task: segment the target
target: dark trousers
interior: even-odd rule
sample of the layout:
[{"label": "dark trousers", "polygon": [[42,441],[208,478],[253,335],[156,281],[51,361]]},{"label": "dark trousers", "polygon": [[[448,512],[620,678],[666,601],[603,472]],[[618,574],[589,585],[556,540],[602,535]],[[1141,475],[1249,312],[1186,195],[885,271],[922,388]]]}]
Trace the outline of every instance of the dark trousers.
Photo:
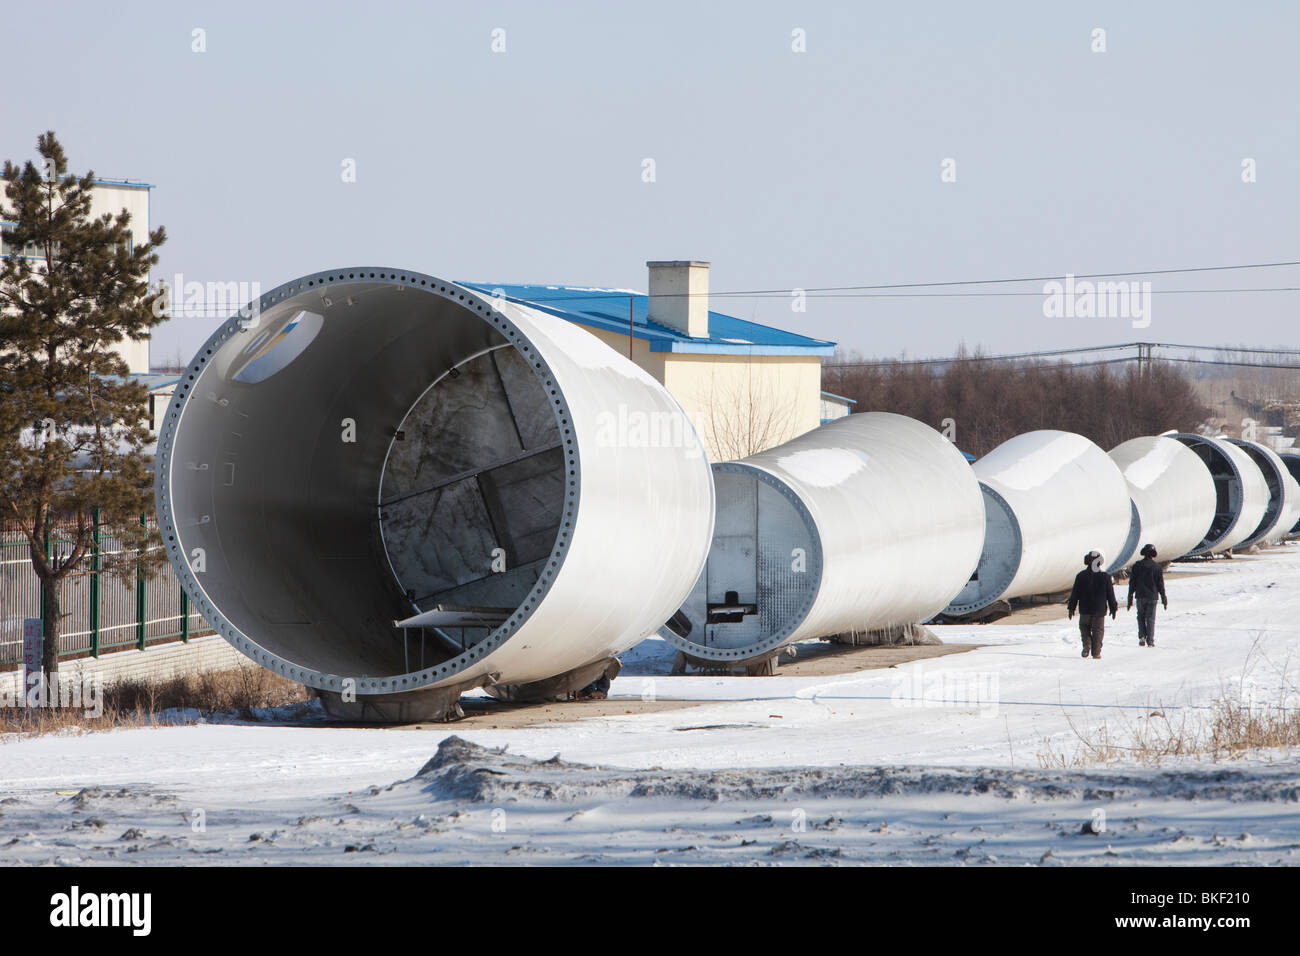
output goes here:
[{"label": "dark trousers", "polygon": [[1154,644],[1154,631],[1157,600],[1136,599],[1138,634],[1140,643]]},{"label": "dark trousers", "polygon": [[1079,614],[1079,624],[1084,650],[1089,652],[1093,658],[1099,658],[1101,654],[1104,632],[1105,614],[1091,615]]}]

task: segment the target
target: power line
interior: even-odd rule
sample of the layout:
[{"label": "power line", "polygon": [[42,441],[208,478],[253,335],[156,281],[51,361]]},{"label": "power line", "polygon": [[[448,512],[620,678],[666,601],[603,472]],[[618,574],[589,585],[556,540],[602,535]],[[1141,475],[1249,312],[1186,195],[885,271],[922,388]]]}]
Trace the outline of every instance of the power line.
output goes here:
[{"label": "power line", "polygon": [[[1010,297],[1044,297],[1041,291],[971,292],[825,292],[807,291],[802,293],[808,298],[825,299],[870,299]],[[1300,286],[1292,287],[1269,287],[1151,290],[1149,295],[1219,294],[1300,292]],[[196,306],[177,309],[167,314],[167,318],[192,318],[229,317],[241,307]],[[626,300],[642,293],[609,294],[535,297],[521,300],[538,304],[567,301],[588,301],[594,299]],[[765,299],[778,297],[775,292],[746,292],[712,293],[720,297]],[[705,293],[680,293],[669,296],[707,295]],[[780,297],[791,296],[790,290],[782,290]]]},{"label": "power line", "polygon": [[[695,296],[736,297],[775,295],[788,296],[797,293],[805,295],[833,293],[875,292],[884,290],[932,288],[972,285],[1007,284],[1064,280],[1067,275],[1056,275],[1009,278],[831,286],[701,292],[664,293],[664,297],[691,297]],[[1300,266],[1300,260],[1290,261],[1113,272],[1069,274],[1075,279],[1119,278],[1276,268]],[[624,299],[644,293],[611,290],[568,295],[510,296],[524,301],[542,303],[556,301],[611,299]],[[1185,292],[1300,291],[1291,287],[1278,288],[1207,290],[1180,290]],[[471,283],[478,288],[487,288],[487,283]],[[1036,292],[1020,294],[1040,295]]]},{"label": "power line", "polygon": [[[1119,357],[1115,358],[1071,363],[1068,363],[1069,368],[1073,369],[1097,366],[1105,366],[1136,361],[1136,357]],[[1036,371],[1040,368],[1033,366],[1021,367],[1025,371]]]},{"label": "power line", "polygon": [[1289,365],[1243,362],[1236,362],[1225,360],[1169,357],[1156,357],[1152,361],[1162,361],[1230,367],[1283,370],[1300,370],[1300,365]]},{"label": "power line", "polygon": [[[804,294],[809,298],[834,299],[878,298],[937,298],[1002,297],[1043,297],[1044,293],[1040,291],[1008,292],[819,292],[809,291]],[[1252,287],[1248,288],[1182,289],[1155,289],[1143,294],[1158,295],[1293,292],[1300,291],[1300,287]],[[773,293],[714,293],[721,296],[739,298],[776,298]],[[788,297],[791,291],[787,290],[780,294]]]},{"label": "power line", "polygon": [[[1065,275],[1029,277],[816,287],[699,292],[663,293],[664,298],[693,297],[737,298],[799,295],[818,298],[920,298],[996,296],[1000,297],[1041,296],[1041,291],[1015,292],[931,292],[891,293],[886,290],[948,288],[956,286],[977,286],[1065,280]],[[1299,260],[1277,262],[1081,274],[1070,274],[1074,279],[1123,278],[1141,276],[1187,274],[1300,266]],[[620,300],[644,295],[638,292],[609,290],[568,295],[509,296],[526,302],[539,303],[611,299]],[[1288,292],[1300,291],[1300,286],[1167,290],[1151,290],[1151,294],[1222,294]],[[168,318],[192,318],[227,317],[239,309],[220,306],[197,306],[171,313]],[[485,283],[472,283],[477,288],[485,288]]]},{"label": "power line", "polygon": [[[1137,349],[1141,346],[1160,348],[1204,351],[1210,349],[1230,353],[1234,351],[1252,354],[1300,355],[1300,350],[1246,348],[1240,349],[1159,343],[1133,343],[1111,345],[1067,348],[995,355],[952,356],[944,358],[878,360],[870,362],[826,362],[825,369],[882,368],[909,366],[945,365],[975,362],[999,362],[1031,360],[1089,353],[1101,353],[1125,349]],[[1248,368],[1291,370],[1300,370],[1300,366],[1257,362],[1239,362],[1226,359],[1149,355],[1142,360]],[[1068,363],[1076,367],[1139,361],[1137,355],[1091,361]]]},{"label": "power line", "polygon": [[1252,354],[1275,354],[1300,355],[1300,349],[1265,348],[1220,346],[1204,346],[1164,343],[1150,343],[1153,347],[1203,351],[1210,350],[1229,352],[1236,352]]},{"label": "power line", "polygon": [[[980,285],[1053,281],[1066,279],[1065,275],[1014,278],[885,284],[880,285],[842,286],[823,287],[801,290],[805,292],[828,292],[915,288],[929,288],[962,285]],[[1178,268],[1155,270],[1083,274],[1069,274],[1075,279],[1116,278],[1151,275],[1187,274],[1204,272],[1300,266],[1300,261]],[[789,294],[790,290],[767,290]],[[720,295],[727,295],[730,293],[716,293]]]},{"label": "power line", "polygon": [[1103,352],[1134,348],[1137,343],[1125,343],[1113,345],[1067,348],[996,355],[955,356],[944,358],[935,358],[908,360],[904,359],[857,363],[845,362],[838,363],[832,362],[825,363],[827,368],[844,368],[885,367],[897,365],[925,365],[944,364],[961,362],[1008,361],[1060,356],[1073,354]]}]

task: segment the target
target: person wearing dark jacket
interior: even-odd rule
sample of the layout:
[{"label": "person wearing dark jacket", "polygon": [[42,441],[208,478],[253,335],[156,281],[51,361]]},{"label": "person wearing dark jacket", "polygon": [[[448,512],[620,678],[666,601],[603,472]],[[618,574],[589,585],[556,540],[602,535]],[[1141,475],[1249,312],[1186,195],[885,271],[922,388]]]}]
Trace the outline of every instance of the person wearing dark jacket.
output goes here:
[{"label": "person wearing dark jacket", "polygon": [[1127,609],[1132,609],[1136,596],[1139,646],[1153,647],[1157,596],[1166,610],[1168,606],[1161,566],[1156,561],[1157,549],[1148,543],[1141,549],[1142,559],[1134,564],[1130,572],[1127,602]]},{"label": "person wearing dark jacket", "polygon": [[1118,607],[1111,576],[1103,570],[1103,558],[1099,551],[1090,551],[1084,558],[1085,567],[1076,577],[1068,602],[1068,615],[1072,619],[1077,608],[1080,616],[1079,626],[1082,639],[1082,657],[1100,659],[1104,633],[1105,616],[1108,610],[1113,620]]}]

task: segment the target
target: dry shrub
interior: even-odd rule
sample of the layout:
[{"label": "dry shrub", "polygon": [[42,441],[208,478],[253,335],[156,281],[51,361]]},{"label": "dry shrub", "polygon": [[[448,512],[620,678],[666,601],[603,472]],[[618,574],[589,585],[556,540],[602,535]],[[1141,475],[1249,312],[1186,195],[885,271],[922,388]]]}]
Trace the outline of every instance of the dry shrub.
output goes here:
[{"label": "dry shrub", "polygon": [[1204,757],[1216,762],[1248,755],[1256,751],[1300,746],[1300,711],[1280,705],[1247,706],[1222,698],[1212,705],[1209,721],[1190,719],[1186,710],[1179,711],[1177,719],[1169,720],[1163,708],[1154,711],[1115,730],[1107,720],[1089,732],[1080,731],[1071,719],[1070,726],[1075,736],[1075,749],[1068,754],[1044,740],[1044,749],[1037,754],[1039,766],[1048,769],[1076,768],[1126,762],[1158,767],[1170,759],[1185,756]]},{"label": "dry shrub", "polygon": [[256,720],[255,710],[297,703],[308,699],[306,688],[261,667],[249,664],[228,670],[181,675],[165,679],[123,678],[104,685],[102,693],[102,714],[88,717],[82,707],[0,708],[0,733],[36,734],[76,730],[110,729],[116,727],[153,725],[166,715],[168,723],[183,723],[218,714],[234,714],[244,720]]},{"label": "dry shrub", "polygon": [[1207,734],[1207,745],[1216,756],[1234,757],[1255,749],[1300,746],[1300,711],[1279,706],[1260,708],[1248,708],[1220,706],[1216,708],[1214,720]]}]

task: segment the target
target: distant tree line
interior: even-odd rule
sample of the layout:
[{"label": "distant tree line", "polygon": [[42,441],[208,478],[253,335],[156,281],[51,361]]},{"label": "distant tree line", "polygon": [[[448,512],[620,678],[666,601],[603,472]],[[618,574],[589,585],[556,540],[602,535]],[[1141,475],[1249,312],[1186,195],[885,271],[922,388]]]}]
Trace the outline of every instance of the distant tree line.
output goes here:
[{"label": "distant tree line", "polygon": [[1142,365],[1086,365],[1038,360],[989,360],[961,349],[950,364],[916,364],[903,360],[869,360],[854,356],[834,359],[823,368],[823,389],[857,401],[854,411],[890,411],[916,418],[946,432],[961,449],[980,457],[1014,435],[1039,429],[1056,429],[1080,433],[1107,451],[1128,439],[1170,430],[1195,431],[1210,414],[1200,400],[1190,377],[1179,367],[1156,360]]}]

